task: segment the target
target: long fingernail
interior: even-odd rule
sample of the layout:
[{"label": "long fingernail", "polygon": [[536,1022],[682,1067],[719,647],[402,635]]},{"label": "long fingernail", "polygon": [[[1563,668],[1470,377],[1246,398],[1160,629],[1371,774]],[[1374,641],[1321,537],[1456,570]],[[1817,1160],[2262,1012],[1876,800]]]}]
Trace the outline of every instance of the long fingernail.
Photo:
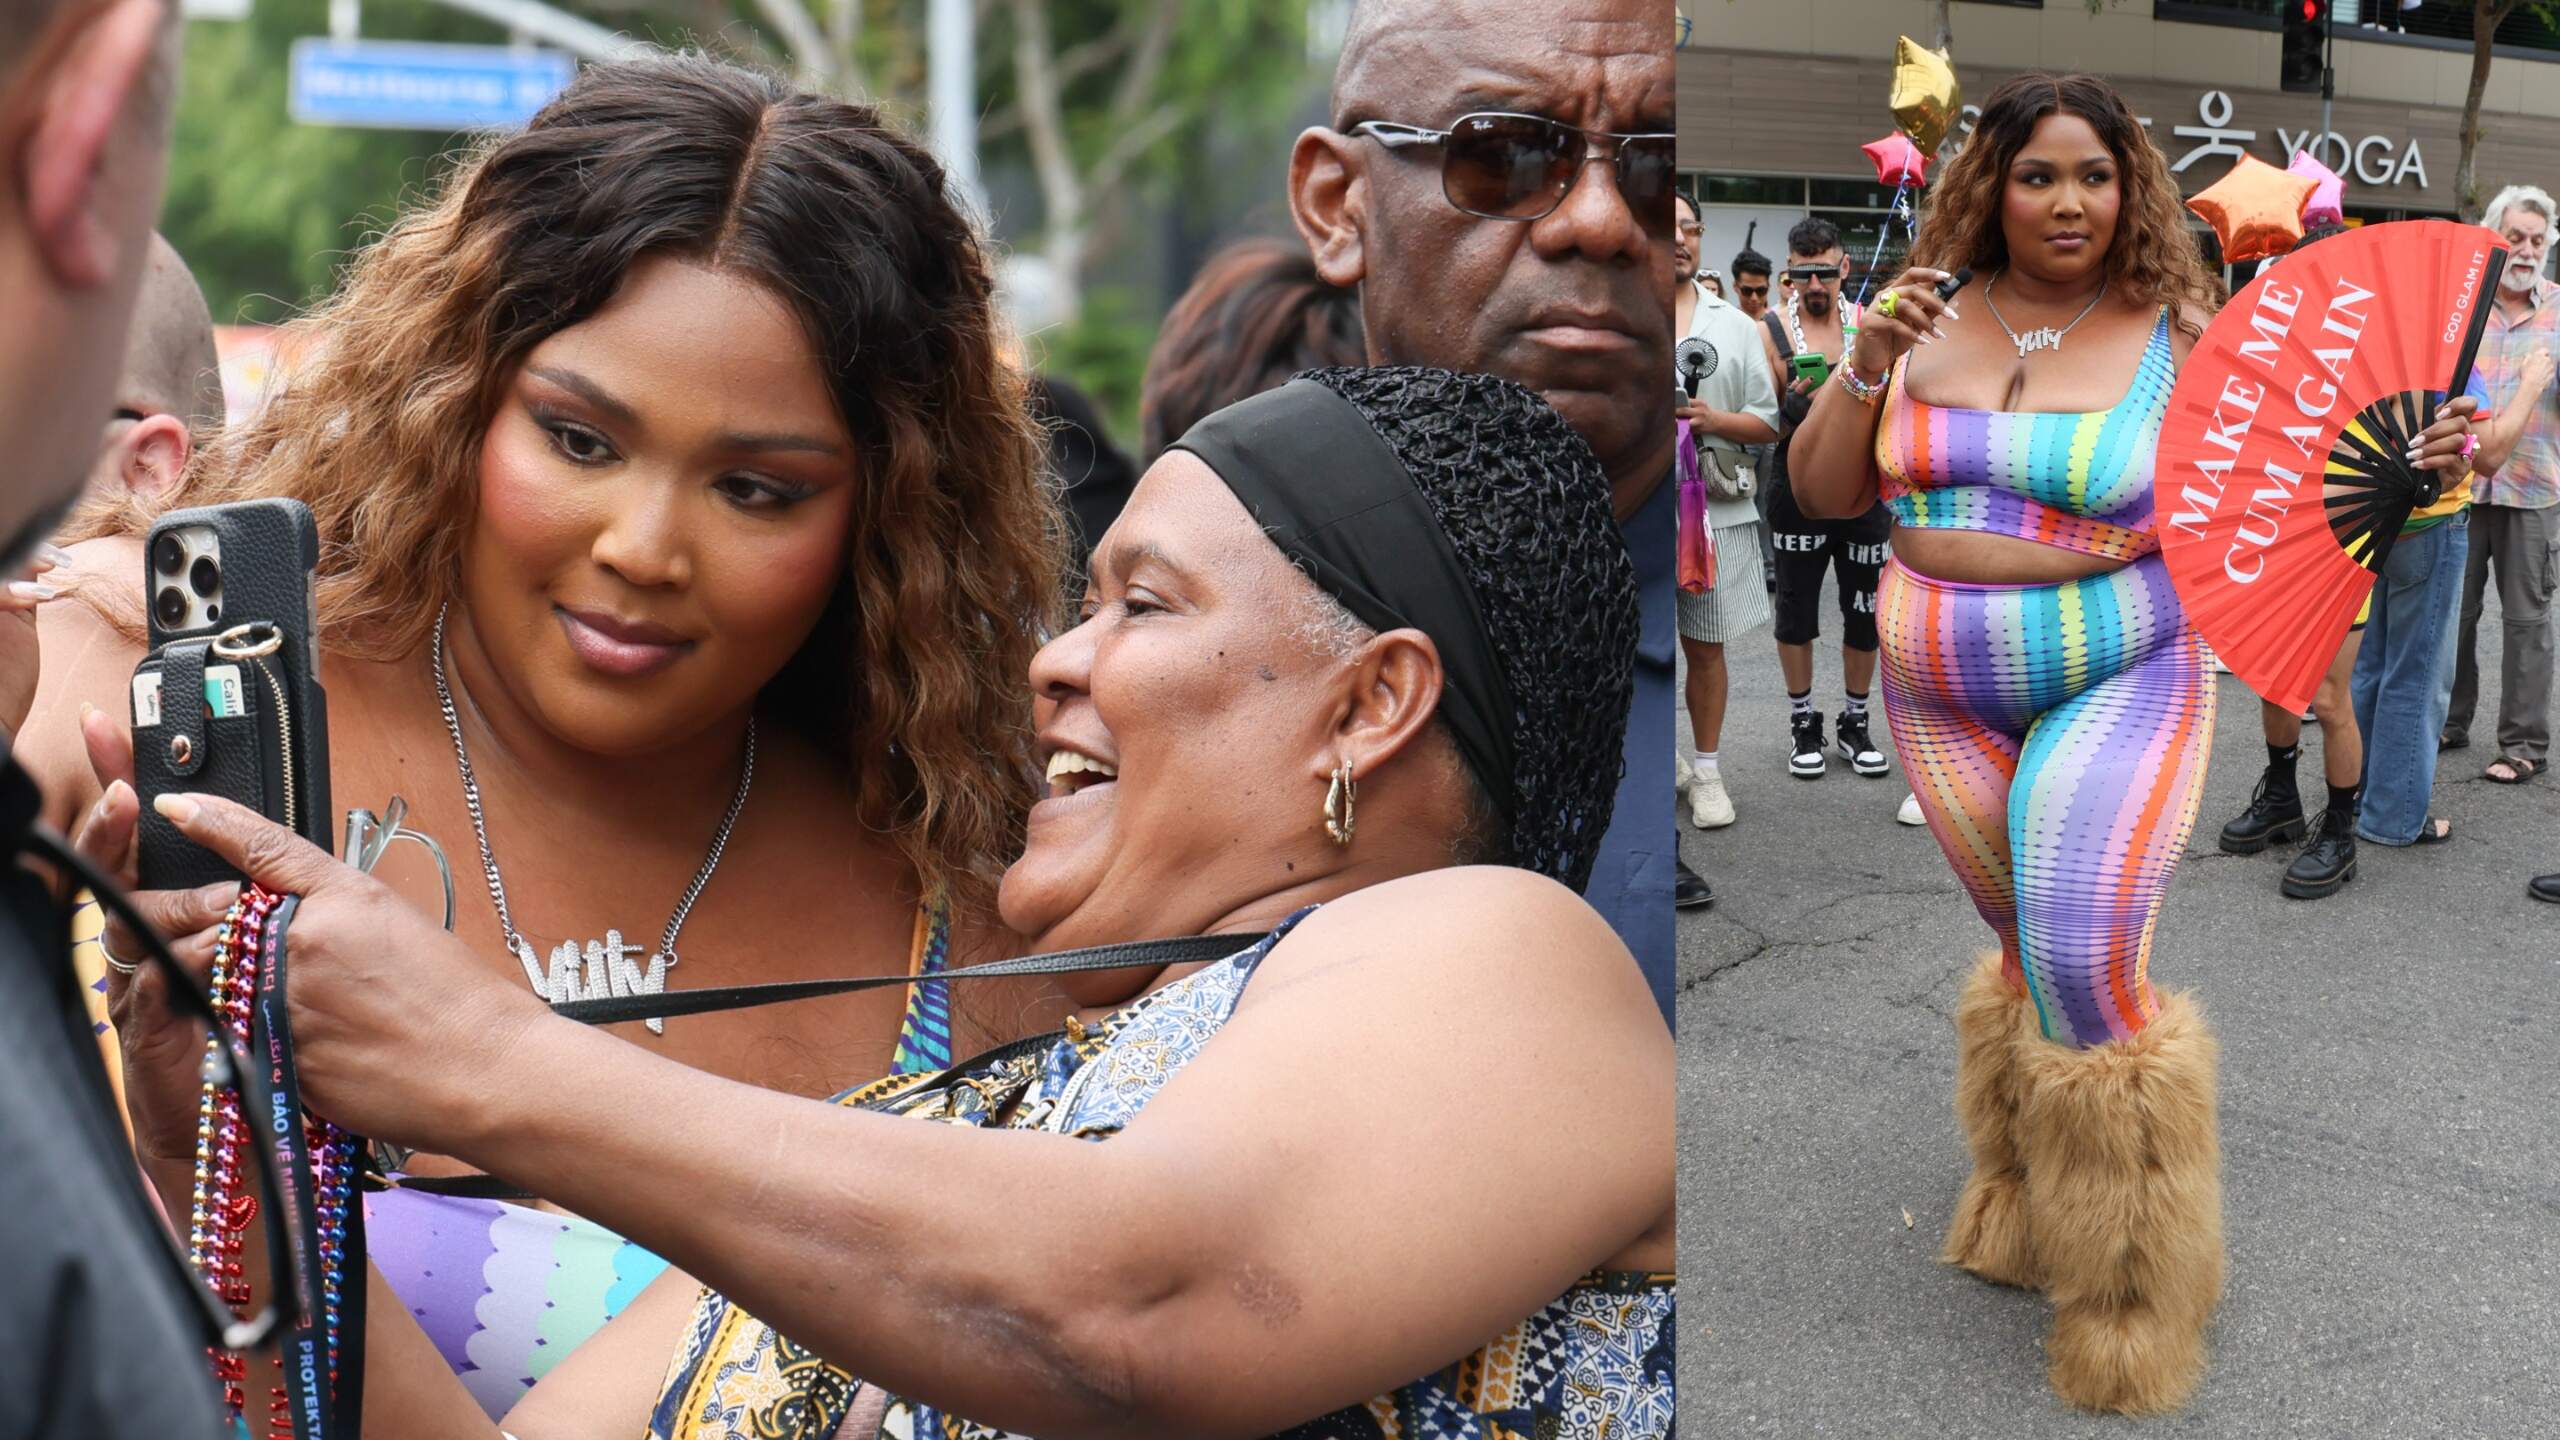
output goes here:
[{"label": "long fingernail", "polygon": [[35,553],[37,559],[50,567],[67,567],[75,565],[75,559],[67,550],[48,542],[39,544]]},{"label": "long fingernail", "polygon": [[172,823],[183,826],[195,818],[200,808],[195,796],[185,793],[165,793],[155,798],[154,807],[161,815]]},{"label": "long fingernail", "polygon": [[9,583],[9,592],[13,597],[34,602],[46,601],[57,597],[61,592],[57,587],[41,581],[22,580]]}]

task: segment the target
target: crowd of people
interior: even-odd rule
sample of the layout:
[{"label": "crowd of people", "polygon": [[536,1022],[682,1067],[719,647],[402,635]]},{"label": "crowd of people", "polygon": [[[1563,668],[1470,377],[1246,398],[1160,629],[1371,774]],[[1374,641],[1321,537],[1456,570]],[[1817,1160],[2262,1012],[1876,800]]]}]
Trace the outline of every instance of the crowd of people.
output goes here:
[{"label": "crowd of people", "polygon": [[[223,1273],[195,1276],[169,1232],[205,1194],[206,1028],[176,1000],[204,979],[249,902],[239,884],[133,893],[147,821],[292,904],[285,1020],[304,1102],[368,1141],[361,1399],[366,1436],[655,1437],[1521,1434],[1640,1437],[1674,1433],[1671,644],[1676,427],[1655,375],[1671,341],[1671,62],[1659,7],[1362,4],[1345,35],[1327,117],[1290,151],[1291,239],[1252,241],[1208,266],[1158,335],[1132,461],[1071,382],[1021,372],[996,300],[987,242],[929,149],[878,110],[690,51],[588,66],[523,129],[486,137],[424,188],[292,327],[299,357],[247,422],[225,429],[204,301],[154,226],[168,155],[179,24],[166,0],[0,0],[0,280],[27,328],[0,338],[0,424],[21,459],[0,491],[8,834],[60,863],[10,867],[0,954],[0,1140],[0,1217],[23,1299],[0,1308],[0,1349],[29,1380],[0,1400],[0,1433],[175,1437],[229,1433],[207,1352],[272,1295],[258,1229]],[[267,816],[213,795],[139,792],[132,680],[153,649],[137,587],[153,526],[176,509],[295,500],[319,532],[311,636],[329,694],[327,781],[349,805],[391,798],[467,872],[445,900],[331,856]],[[782,981],[884,980],[887,989],[591,1027],[574,1020],[580,935],[649,937],[666,995]],[[1101,950],[1113,967],[972,978],[988,961]],[[229,1372],[263,1420],[267,1354]]]}]

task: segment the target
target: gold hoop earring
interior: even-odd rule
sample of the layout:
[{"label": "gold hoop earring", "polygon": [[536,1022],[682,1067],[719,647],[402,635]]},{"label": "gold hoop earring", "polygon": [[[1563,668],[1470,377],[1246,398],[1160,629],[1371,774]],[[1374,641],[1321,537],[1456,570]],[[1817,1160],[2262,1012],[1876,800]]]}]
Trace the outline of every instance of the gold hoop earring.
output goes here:
[{"label": "gold hoop earring", "polygon": [[1346,847],[1352,842],[1355,825],[1354,807],[1356,784],[1350,763],[1343,760],[1334,770],[1324,807],[1326,832],[1338,847]]}]

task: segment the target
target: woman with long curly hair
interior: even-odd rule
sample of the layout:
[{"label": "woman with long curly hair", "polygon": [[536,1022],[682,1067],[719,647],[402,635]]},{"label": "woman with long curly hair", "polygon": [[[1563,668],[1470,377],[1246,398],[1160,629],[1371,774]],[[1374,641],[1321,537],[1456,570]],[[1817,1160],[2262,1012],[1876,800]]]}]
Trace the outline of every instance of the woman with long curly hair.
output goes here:
[{"label": "woman with long curly hair", "polygon": [[[436,193],[357,255],[338,292],[296,325],[312,348],[256,419],[203,459],[172,505],[288,495],[311,508],[322,540],[317,596],[335,794],[375,804],[396,792],[466,870],[456,928],[476,962],[549,996],[619,957],[561,942],[619,932],[627,955],[682,954],[668,989],[932,970],[1017,946],[993,915],[994,887],[1035,799],[1027,667],[1056,618],[1063,533],[1018,375],[1002,361],[987,257],[930,153],[871,111],[697,56],[591,67],[524,129],[465,156]],[[432,1183],[455,1164],[423,1153],[371,1208],[375,1262],[485,1408],[499,1414],[642,1288],[661,1262],[586,1221]],[[1022,1030],[1046,992],[973,993],[957,1016],[933,983],[808,1004],[617,1027],[623,1039],[690,1067],[785,1093],[826,1096],[861,1078],[927,1069]],[[122,695],[141,650],[134,597],[149,512],[103,507],[74,529],[87,604],[44,608],[44,689],[17,754],[43,775],[55,822],[123,823],[136,813]],[[144,1024],[123,1038],[141,1156],[183,1213],[193,1149],[193,1047]],[[156,976],[117,981],[118,1020],[162,1006]]]},{"label": "woman with long curly hair", "polygon": [[[1944,1258],[1996,1283],[2043,1288],[2056,1306],[2048,1375],[2062,1398],[2087,1408],[2142,1414],[2183,1405],[2203,1373],[2203,1330],[2220,1293],[2223,1265],[2213,1040],[2189,996],[2153,990],[2146,969],[2165,887],[2196,817],[2213,718],[2212,676],[2166,574],[2153,510],[2152,457],[2174,377],[2222,294],[2190,234],[2167,164],[2116,92],[2094,77],[2027,74],[2000,86],[1940,181],[1906,272],[1869,307],[1854,349],[1794,440],[1791,473],[1808,514],[1850,515],[1881,497],[1899,519],[1878,602],[1885,707],[1928,824],[2001,948],[1974,967],[1957,1008],[1957,1110],[1975,1163],[1948,1234]],[[2449,413],[2425,433],[2423,465],[2454,467],[2468,419]],[[1936,287],[1969,267],[1979,288],[1946,300]]]}]

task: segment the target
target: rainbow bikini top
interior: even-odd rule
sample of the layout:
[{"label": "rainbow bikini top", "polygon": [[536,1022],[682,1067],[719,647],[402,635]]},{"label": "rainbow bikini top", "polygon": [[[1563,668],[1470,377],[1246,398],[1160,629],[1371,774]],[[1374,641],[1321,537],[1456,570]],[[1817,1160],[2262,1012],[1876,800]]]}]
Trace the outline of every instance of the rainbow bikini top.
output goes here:
[{"label": "rainbow bikini top", "polygon": [[2001,534],[2125,562],[2159,549],[2154,517],[2153,466],[2155,447],[2174,379],[2168,311],[2165,306],[2126,394],[2108,410],[2083,413],[1997,412],[1930,405],[1910,397],[1901,382],[1908,354],[1894,368],[1877,430],[1876,451],[1880,495],[1902,526]]}]

